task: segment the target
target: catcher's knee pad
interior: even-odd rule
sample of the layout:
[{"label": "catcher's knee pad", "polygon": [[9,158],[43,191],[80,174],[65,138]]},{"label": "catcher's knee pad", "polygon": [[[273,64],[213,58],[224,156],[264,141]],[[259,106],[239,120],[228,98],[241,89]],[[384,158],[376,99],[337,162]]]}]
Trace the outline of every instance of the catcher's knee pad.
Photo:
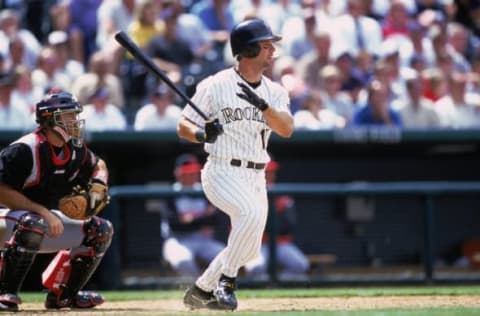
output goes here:
[{"label": "catcher's knee pad", "polygon": [[13,246],[23,249],[28,252],[38,252],[39,249],[44,237],[48,230],[48,227],[43,218],[35,214],[27,213],[20,217],[15,226],[13,232],[12,239],[8,243]]},{"label": "catcher's knee pad", "polygon": [[85,223],[84,228],[85,237],[83,241],[83,245],[90,247],[92,247],[96,255],[97,254],[104,253],[110,245],[114,231],[113,227],[110,221],[96,216],[93,216],[90,220]]},{"label": "catcher's knee pad", "polygon": [[27,213],[19,218],[14,228],[12,236],[5,244],[5,249],[2,253],[1,260],[1,269],[0,276],[1,292],[8,293],[14,294],[18,292],[34,260],[43,240],[45,234],[48,228],[44,221],[40,216],[31,213]]}]

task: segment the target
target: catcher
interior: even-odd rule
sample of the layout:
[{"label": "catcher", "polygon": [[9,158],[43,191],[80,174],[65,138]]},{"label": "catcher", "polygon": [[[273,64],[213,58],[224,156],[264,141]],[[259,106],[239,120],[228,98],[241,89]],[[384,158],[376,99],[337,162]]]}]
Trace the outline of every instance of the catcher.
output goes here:
[{"label": "catcher", "polygon": [[108,171],[105,162],[97,157],[83,142],[84,121],[77,118],[83,108],[70,93],[58,91],[47,94],[36,106],[36,120],[39,126],[36,130],[18,139],[0,151],[0,234],[1,260],[0,283],[0,311],[18,311],[21,300],[18,294],[26,275],[30,269],[38,253],[58,252],[42,275],[43,284],[48,290],[45,302],[46,309],[75,308],[91,308],[104,302],[102,296],[94,292],[81,290],[90,278],[102,259],[111,242],[113,230],[110,222],[95,215],[108,203],[107,183]]}]

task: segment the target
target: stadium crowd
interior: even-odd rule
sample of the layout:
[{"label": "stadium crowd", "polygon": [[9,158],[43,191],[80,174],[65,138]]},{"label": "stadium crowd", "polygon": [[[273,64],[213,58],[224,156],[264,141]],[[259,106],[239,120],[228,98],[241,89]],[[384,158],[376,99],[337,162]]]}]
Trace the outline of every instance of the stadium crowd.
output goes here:
[{"label": "stadium crowd", "polygon": [[12,0],[0,2],[0,129],[29,129],[35,126],[33,111],[35,105],[45,92],[53,88],[72,92],[86,108],[82,115],[88,116],[87,130],[126,130],[173,129],[184,103],[119,46],[112,36],[120,30],[127,33],[183,91],[192,96],[197,82],[212,73],[235,64],[229,45],[229,32],[236,23],[252,17],[263,18],[282,39],[278,44],[277,55],[268,75],[289,90],[296,128],[315,130],[365,125],[389,125],[404,128],[480,128],[480,0],[189,0]]}]

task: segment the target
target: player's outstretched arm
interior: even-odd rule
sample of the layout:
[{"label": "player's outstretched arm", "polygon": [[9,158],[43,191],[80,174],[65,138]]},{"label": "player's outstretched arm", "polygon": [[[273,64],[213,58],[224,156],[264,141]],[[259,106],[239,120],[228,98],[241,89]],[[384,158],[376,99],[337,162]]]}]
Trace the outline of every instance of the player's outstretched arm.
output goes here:
[{"label": "player's outstretched arm", "polygon": [[201,128],[196,125],[189,120],[182,116],[179,121],[177,125],[177,135],[181,138],[191,142],[197,143],[201,143],[200,142],[195,135],[202,130],[201,129]]},{"label": "player's outstretched arm", "polygon": [[291,114],[286,112],[281,112],[269,107],[263,113],[268,125],[274,132],[283,137],[288,138],[293,134],[294,128],[294,123],[293,118]]}]

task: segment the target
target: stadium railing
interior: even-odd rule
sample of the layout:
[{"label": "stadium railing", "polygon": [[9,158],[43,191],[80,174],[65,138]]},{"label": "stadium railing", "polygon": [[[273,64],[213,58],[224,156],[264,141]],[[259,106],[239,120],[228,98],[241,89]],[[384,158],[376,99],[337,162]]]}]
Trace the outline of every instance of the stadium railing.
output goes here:
[{"label": "stadium railing", "polygon": [[[480,194],[480,182],[440,181],[426,182],[416,181],[414,182],[382,182],[370,183],[366,182],[340,183],[279,183],[268,192],[270,196],[289,194],[293,196],[313,197],[326,196],[419,196],[423,198],[424,204],[423,214],[424,218],[423,237],[423,277],[419,280],[414,280],[428,285],[437,281],[434,272],[433,252],[434,248],[434,229],[435,197],[456,194]],[[168,185],[120,185],[110,187],[111,201],[105,214],[113,221],[114,227],[122,227],[117,223],[122,207],[121,200],[128,199],[167,198],[187,194],[194,196],[200,196],[204,192],[192,190],[175,191]],[[111,248],[107,253],[108,269],[103,277],[111,281],[116,280],[120,283],[121,261],[120,239],[121,229],[116,232]],[[274,245],[275,237],[275,213],[272,203],[270,208],[271,224],[268,228],[270,236],[270,258],[276,258]],[[271,285],[279,284],[275,260],[271,260],[269,266],[269,281]],[[117,284],[113,287],[122,285]]]}]

